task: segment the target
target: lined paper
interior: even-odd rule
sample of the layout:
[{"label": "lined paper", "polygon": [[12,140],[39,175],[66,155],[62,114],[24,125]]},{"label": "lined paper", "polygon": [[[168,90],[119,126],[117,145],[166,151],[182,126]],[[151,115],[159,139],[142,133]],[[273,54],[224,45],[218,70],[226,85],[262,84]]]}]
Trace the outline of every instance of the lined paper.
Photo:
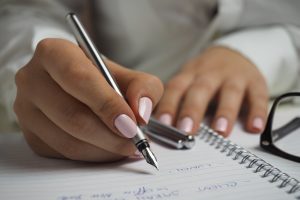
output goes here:
[{"label": "lined paper", "polygon": [[227,200],[228,199],[295,199],[297,194],[287,194],[284,188],[278,188],[278,183],[270,183],[267,178],[262,178],[260,174],[254,173],[252,169],[247,168],[216,150],[208,144],[198,139],[195,147],[190,150],[175,150],[152,144],[152,148],[158,158],[160,170],[157,171],[142,160],[131,159],[110,164],[97,164],[42,158],[32,153],[20,135],[0,135],[0,199],[18,199],[71,200],[126,200],[189,199],[205,199],[214,198]]}]

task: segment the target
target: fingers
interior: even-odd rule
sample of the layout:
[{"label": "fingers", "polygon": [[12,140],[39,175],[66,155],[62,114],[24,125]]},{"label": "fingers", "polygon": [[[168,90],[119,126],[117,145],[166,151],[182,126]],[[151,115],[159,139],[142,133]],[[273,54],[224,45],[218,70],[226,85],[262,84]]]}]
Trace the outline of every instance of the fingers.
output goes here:
[{"label": "fingers", "polygon": [[63,155],[54,150],[48,145],[39,138],[33,133],[25,128],[22,128],[24,136],[27,142],[30,146],[33,151],[38,155],[45,157],[56,158],[65,158]]},{"label": "fingers", "polygon": [[[153,109],[157,104],[162,96],[163,90],[163,85],[161,81],[157,77],[141,72],[137,72],[118,66],[114,62],[108,61],[112,67],[112,73],[114,74],[117,81],[121,89],[125,93],[126,99],[140,124],[147,124],[151,115]],[[125,79],[121,77],[128,77]]]},{"label": "fingers", "polygon": [[254,133],[259,133],[263,131],[266,122],[268,110],[268,94],[266,85],[263,80],[258,80],[249,85],[248,91],[247,89],[248,107],[249,107],[247,120],[245,124],[245,127],[247,131]]},{"label": "fingers", "polygon": [[152,110],[159,100],[163,90],[161,82],[156,78],[146,74],[125,69],[109,62],[109,67],[122,85],[123,93],[128,100],[128,103],[113,90],[96,67],[92,64],[79,47],[69,42],[58,39],[48,39],[39,43],[32,60],[16,74],[17,96],[15,103],[15,111],[21,124],[25,124],[22,129],[26,135],[28,142],[34,150],[41,155],[55,157],[64,157],[75,160],[100,161],[106,161],[118,159],[125,156],[133,155],[137,150],[131,140],[127,139],[135,136],[137,131],[136,118],[146,123],[149,119]]},{"label": "fingers", "polygon": [[[31,112],[27,112],[26,118],[20,116],[22,120],[20,123],[28,125],[28,124],[32,123],[32,119],[36,119],[34,120],[35,126],[31,126],[29,131],[24,132],[26,138],[32,149],[40,155],[51,157],[58,157],[61,155],[66,158],[73,160],[87,161],[91,161],[104,162],[117,160],[123,158],[124,156],[110,152],[98,147],[80,140],[70,135],[58,127],[53,123],[42,113],[36,108],[34,112],[30,108]],[[31,107],[28,105],[26,109]],[[37,136],[40,139],[36,139]],[[46,144],[46,148],[44,144]],[[42,143],[39,142],[42,141]]]},{"label": "fingers", "polygon": [[121,150],[122,155],[131,155],[134,151],[134,146],[130,141],[117,135],[112,133],[94,113],[85,105],[66,93],[46,74],[42,74],[38,75],[41,79],[38,86],[31,86],[32,92],[31,92],[33,104],[37,106],[46,116],[60,128],[77,139],[104,149],[111,152],[117,153]]},{"label": "fingers", "polygon": [[177,113],[179,109],[182,98],[184,94],[192,82],[193,82],[194,76],[192,73],[180,73],[173,78],[167,83],[165,87],[165,91],[157,109],[156,116],[161,122],[168,125],[172,125],[175,122]]},{"label": "fingers", "polygon": [[85,55],[79,47],[69,42],[60,40],[51,41],[45,40],[39,44],[38,48],[43,50],[37,50],[39,53],[34,56],[39,56],[42,61],[44,70],[49,74],[62,89],[89,107],[93,112],[97,114],[100,118],[109,128],[115,132],[119,131],[124,137],[133,138],[136,134],[136,127],[134,114],[128,105],[121,96],[116,93],[98,70]]},{"label": "fingers", "polygon": [[177,128],[188,133],[195,133],[198,129],[201,121],[205,113],[207,107],[211,99],[217,91],[219,84],[219,79],[215,78],[212,74],[209,76],[204,77],[199,75],[198,78],[194,80],[193,84],[189,87],[184,97],[180,112],[179,111],[177,122]]},{"label": "fingers", "polygon": [[219,101],[216,113],[213,121],[212,126],[217,132],[226,137],[228,136],[231,131],[239,113],[240,108],[243,100],[246,86],[245,81],[236,78],[229,81],[225,82],[223,86],[220,88]]}]

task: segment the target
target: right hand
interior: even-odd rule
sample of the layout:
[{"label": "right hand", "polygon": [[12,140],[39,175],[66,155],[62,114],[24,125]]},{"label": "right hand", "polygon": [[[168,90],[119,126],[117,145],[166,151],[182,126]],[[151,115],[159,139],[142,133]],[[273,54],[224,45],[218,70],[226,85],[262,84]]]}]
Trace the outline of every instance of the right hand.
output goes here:
[{"label": "right hand", "polygon": [[29,145],[37,154],[48,157],[63,158],[75,160],[104,162],[116,160],[135,154],[137,150],[130,138],[136,134],[136,123],[147,123],[151,113],[163,93],[163,87],[158,78],[144,73],[130,70],[120,66],[110,61],[106,61],[111,72],[115,77],[128,103],[112,89],[100,72],[77,45],[62,39],[46,39],[39,42],[33,57],[30,62],[18,71],[16,75],[17,94],[14,107],[20,126]]}]

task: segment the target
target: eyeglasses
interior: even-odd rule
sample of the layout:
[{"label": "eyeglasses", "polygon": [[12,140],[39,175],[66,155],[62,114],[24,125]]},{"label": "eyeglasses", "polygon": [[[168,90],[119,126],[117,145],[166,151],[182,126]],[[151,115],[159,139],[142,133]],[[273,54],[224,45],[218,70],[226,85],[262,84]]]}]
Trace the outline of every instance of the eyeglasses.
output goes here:
[{"label": "eyeglasses", "polygon": [[290,93],[287,93],[280,96],[275,99],[270,111],[267,122],[266,127],[260,138],[260,146],[267,151],[273,154],[296,162],[300,162],[300,92],[294,92]]}]

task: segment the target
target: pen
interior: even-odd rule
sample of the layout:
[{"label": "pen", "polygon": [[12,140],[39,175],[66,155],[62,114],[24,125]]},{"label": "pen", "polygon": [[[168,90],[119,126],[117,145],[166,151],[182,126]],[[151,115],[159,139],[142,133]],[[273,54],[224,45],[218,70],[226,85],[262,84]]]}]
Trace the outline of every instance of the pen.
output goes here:
[{"label": "pen", "polygon": [[177,149],[191,149],[195,144],[195,140],[194,136],[190,135],[188,135],[184,132],[174,127],[163,124],[157,120],[151,117],[147,126],[143,127],[144,132],[152,138],[158,140],[158,141],[168,145]]},{"label": "pen", "polygon": [[[103,60],[99,52],[89,36],[88,35],[80,21],[74,13],[69,13],[66,17],[67,20],[79,45],[85,53],[92,61],[96,65],[112,88],[122,97],[125,99],[120,90],[118,86],[106,65]],[[158,170],[158,165],[157,160],[155,156],[151,150],[148,142],[141,129],[138,126],[136,136],[132,139],[134,143],[137,148],[141,153],[147,162],[153,166]]]}]

